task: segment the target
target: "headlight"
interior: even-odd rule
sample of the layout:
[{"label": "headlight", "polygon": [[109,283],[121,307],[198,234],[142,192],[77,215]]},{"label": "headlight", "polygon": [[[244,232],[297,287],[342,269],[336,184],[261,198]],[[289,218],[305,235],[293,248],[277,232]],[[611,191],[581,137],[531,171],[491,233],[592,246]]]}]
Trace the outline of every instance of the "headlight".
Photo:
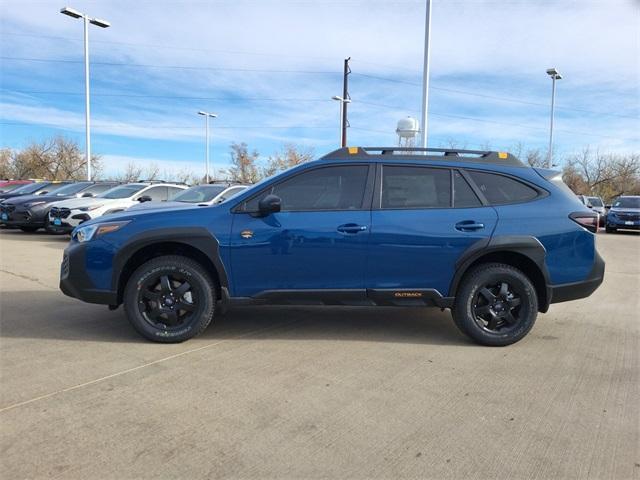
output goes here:
[{"label": "headlight", "polygon": [[98,205],[93,205],[85,207],[81,207],[77,209],[84,212],[91,211],[101,208],[104,205],[100,204],[96,204]]},{"label": "headlight", "polygon": [[47,203],[46,201],[35,201],[37,202],[32,202],[25,205],[28,208],[30,208]]},{"label": "headlight", "polygon": [[102,235],[116,231],[128,224],[130,221],[124,221],[120,222],[116,222],[95,224],[93,225],[81,226],[75,229],[73,236],[77,241],[81,243],[89,241]]}]

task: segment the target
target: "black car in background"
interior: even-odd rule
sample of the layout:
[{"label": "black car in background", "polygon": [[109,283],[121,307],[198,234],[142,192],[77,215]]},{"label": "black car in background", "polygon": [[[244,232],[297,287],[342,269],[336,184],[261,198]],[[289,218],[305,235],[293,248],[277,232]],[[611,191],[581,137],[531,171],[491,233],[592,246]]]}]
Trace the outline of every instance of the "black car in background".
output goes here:
[{"label": "black car in background", "polygon": [[59,182],[44,181],[38,182],[30,183],[5,193],[0,193],[0,202],[2,202],[9,198],[17,197],[27,195],[40,195],[48,193],[52,193],[56,190],[65,186],[73,182],[67,181]]},{"label": "black car in background", "polygon": [[0,204],[0,222],[7,226],[19,228],[26,232],[33,232],[41,228],[46,228],[48,220],[49,211],[53,203],[76,197],[93,197],[119,184],[116,182],[92,182],[86,181],[67,184],[51,192],[9,198]]}]

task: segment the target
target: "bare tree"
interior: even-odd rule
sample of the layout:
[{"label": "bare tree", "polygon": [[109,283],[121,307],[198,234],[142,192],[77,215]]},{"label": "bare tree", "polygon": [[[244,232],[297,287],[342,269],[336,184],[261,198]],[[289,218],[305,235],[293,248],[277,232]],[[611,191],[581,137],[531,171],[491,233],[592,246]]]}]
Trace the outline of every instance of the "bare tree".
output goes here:
[{"label": "bare tree", "polygon": [[594,151],[587,147],[576,154],[572,155],[567,159],[563,173],[565,181],[577,194],[598,195],[608,200],[622,194],[633,194],[640,193],[640,153],[623,154],[603,153],[598,150]]},{"label": "bare tree", "polygon": [[247,144],[243,142],[241,143],[231,143],[231,166],[227,172],[231,180],[235,182],[248,183],[254,183],[259,180],[260,176],[258,171],[257,162],[259,155],[257,151],[249,152]]},{"label": "bare tree", "polygon": [[289,168],[311,160],[315,157],[312,149],[303,149],[293,144],[286,144],[283,150],[269,157],[267,166],[261,169],[261,177],[269,177]]},{"label": "bare tree", "polygon": [[[84,154],[76,142],[63,136],[57,136],[41,142],[33,142],[21,150],[3,149],[0,158],[0,167],[2,171],[2,175],[14,178],[42,178],[51,180],[80,179],[86,178],[86,162]],[[102,168],[102,163],[99,156],[92,156],[92,165],[94,173],[99,174]]]},{"label": "bare tree", "polygon": [[137,181],[141,178],[142,172],[142,168],[133,162],[128,162],[123,172],[118,174],[113,178],[118,181],[124,183],[128,183]]}]

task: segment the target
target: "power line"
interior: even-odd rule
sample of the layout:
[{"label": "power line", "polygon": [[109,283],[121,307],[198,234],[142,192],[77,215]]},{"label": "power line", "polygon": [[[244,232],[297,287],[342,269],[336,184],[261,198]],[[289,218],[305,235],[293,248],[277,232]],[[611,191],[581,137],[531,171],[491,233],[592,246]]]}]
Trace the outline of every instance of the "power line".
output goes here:
[{"label": "power line", "polygon": [[[284,73],[332,75],[342,73],[335,71],[298,70],[272,69],[257,69],[241,68],[219,67],[194,66],[172,65],[143,64],[135,63],[108,62],[92,61],[91,65],[152,68],[169,69],[198,70],[225,71],[245,72],[268,73]],[[0,59],[5,60],[23,61],[49,63],[65,63],[80,64],[84,62],[80,60],[62,59],[51,59],[20,57],[14,57],[0,56]]]},{"label": "power line", "polygon": [[[430,86],[430,89],[478,97],[527,105],[538,106],[548,108],[548,104],[534,102],[506,97],[497,96],[443,87]],[[354,72],[355,75],[372,79],[415,86],[421,86],[421,83],[388,77],[367,74]],[[568,110],[599,115],[613,116],[638,120],[640,117],[590,110],[572,107],[555,107],[562,110]]]},{"label": "power line", "polygon": [[[236,101],[263,101],[286,102],[327,102],[327,99],[311,98],[291,98],[269,97],[227,97],[187,96],[165,95],[132,94],[118,93],[96,93],[92,92],[90,97],[113,97],[136,98],[154,98],[194,100]],[[78,92],[35,91],[17,90],[13,90],[5,89],[4,91],[10,93],[14,93],[30,95],[50,95],[59,96],[61,95],[76,96],[84,95],[84,93]]]}]

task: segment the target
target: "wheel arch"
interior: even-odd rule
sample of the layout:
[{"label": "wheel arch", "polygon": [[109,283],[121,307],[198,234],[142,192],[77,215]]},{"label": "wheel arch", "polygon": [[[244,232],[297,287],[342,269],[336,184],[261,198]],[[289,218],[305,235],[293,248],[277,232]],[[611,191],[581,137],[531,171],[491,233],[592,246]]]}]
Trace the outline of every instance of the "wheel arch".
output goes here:
[{"label": "wheel arch", "polygon": [[538,297],[539,311],[543,313],[548,310],[551,298],[549,283],[549,275],[545,264],[546,250],[536,237],[517,237],[507,236],[505,237],[495,237],[490,240],[483,240],[471,246],[456,263],[456,272],[451,282],[449,290],[449,297],[454,297],[466,273],[478,265],[485,263],[501,263],[510,265],[522,271],[533,283]]},{"label": "wheel arch", "polygon": [[181,232],[173,229],[168,232],[155,232],[145,233],[132,239],[123,246],[114,260],[114,268],[112,282],[114,289],[117,293],[118,304],[122,303],[124,290],[128,280],[132,274],[140,265],[153,258],[164,255],[180,255],[191,258],[201,264],[211,276],[216,286],[216,298],[221,298],[223,288],[228,288],[228,281],[225,269],[219,254],[219,243],[208,231],[199,229],[189,229]]}]

